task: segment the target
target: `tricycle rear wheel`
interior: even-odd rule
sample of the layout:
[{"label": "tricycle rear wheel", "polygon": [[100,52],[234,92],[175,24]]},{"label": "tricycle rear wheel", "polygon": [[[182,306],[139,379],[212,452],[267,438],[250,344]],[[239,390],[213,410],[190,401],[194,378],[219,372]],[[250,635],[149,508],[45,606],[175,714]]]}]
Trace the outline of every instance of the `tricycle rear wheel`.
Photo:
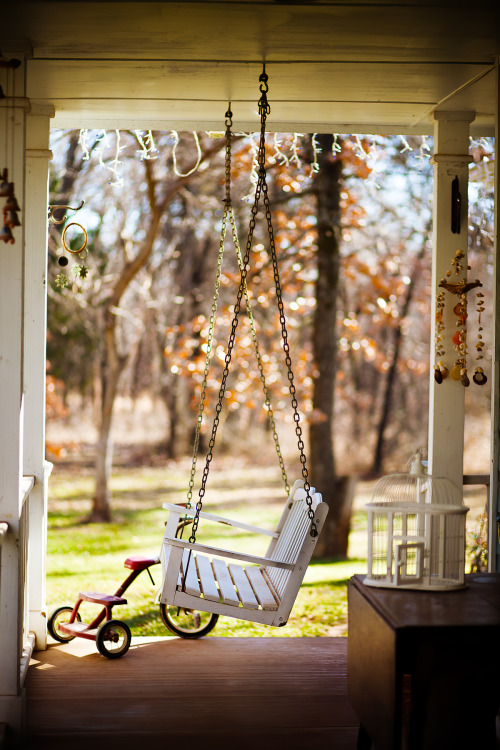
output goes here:
[{"label": "tricycle rear wheel", "polygon": [[128,651],[131,641],[131,632],[128,626],[125,622],[119,620],[111,619],[101,624],[98,629],[96,635],[96,645],[99,652],[104,656],[110,659],[115,659],[120,657]]}]

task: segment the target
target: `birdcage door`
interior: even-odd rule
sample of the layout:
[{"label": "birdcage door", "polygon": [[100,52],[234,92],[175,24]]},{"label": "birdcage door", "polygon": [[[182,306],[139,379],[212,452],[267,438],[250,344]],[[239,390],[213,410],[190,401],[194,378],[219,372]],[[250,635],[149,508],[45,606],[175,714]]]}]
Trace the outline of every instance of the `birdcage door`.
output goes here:
[{"label": "birdcage door", "polygon": [[395,552],[395,581],[396,585],[400,585],[412,583],[413,584],[422,582],[424,569],[424,552],[425,546],[423,542],[412,542],[410,543],[400,543],[395,545],[394,554]]}]

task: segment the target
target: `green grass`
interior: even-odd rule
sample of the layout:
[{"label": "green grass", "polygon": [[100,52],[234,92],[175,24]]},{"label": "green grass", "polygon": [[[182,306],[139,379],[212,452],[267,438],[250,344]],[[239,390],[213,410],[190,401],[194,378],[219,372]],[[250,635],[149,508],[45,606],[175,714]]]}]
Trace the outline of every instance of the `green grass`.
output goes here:
[{"label": "green grass", "polygon": [[[185,502],[186,470],[173,463],[165,468],[118,469],[112,478],[114,520],[112,524],[82,524],[89,512],[93,483],[91,474],[84,470],[56,468],[50,481],[49,509],[47,599],[50,610],[63,604],[73,604],[79,591],[91,590],[113,593],[128,573],[123,564],[126,557],[132,554],[158,555],[167,513],[162,508],[162,502]],[[256,636],[279,637],[324,636],[345,632],[347,617],[346,580],[355,573],[367,571],[364,556],[367,517],[361,512],[355,512],[349,548],[354,558],[343,562],[328,561],[311,563],[286,628],[272,628],[221,616],[212,636]],[[272,528],[278,520],[283,503],[283,493],[276,472],[260,467],[256,469],[234,467],[211,475],[205,506],[207,510],[258,526]],[[128,604],[115,609],[116,616],[128,622],[135,636],[169,635],[161,621],[155,597],[160,578],[160,566],[151,570],[157,586],[153,587],[146,572],[141,574],[126,593]],[[228,547],[264,555],[267,543],[265,537],[256,544],[249,534],[223,526],[201,522],[197,541],[223,547]],[[81,611],[84,620],[98,611],[90,604],[83,604]]]}]

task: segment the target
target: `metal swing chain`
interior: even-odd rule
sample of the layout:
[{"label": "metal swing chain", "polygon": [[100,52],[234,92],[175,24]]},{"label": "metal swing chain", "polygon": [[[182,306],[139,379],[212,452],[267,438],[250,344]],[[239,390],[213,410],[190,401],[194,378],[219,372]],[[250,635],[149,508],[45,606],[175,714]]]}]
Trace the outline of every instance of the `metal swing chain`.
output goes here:
[{"label": "metal swing chain", "polygon": [[245,251],[242,263],[241,277],[234,309],[224,366],[208,450],[204,469],[189,542],[195,544],[203,501],[219,423],[235,338],[240,310],[246,284],[246,280],[260,198],[264,194],[273,266],[285,355],[288,372],[289,387],[296,426],[295,431],[297,436],[308,509],[308,514],[311,521],[311,536],[317,536],[318,532],[315,523],[305,458],[297,399],[295,393],[284,311],[279,278],[267,187],[265,165],[265,130],[267,116],[270,112],[267,96],[268,89],[268,77],[265,71],[259,77],[261,96],[259,103],[259,113],[261,117],[261,126],[258,155],[259,170]]},{"label": "metal swing chain", "polygon": [[[306,464],[305,447],[303,439],[295,387],[288,337],[276,251],[265,167],[265,151],[262,156],[259,162],[259,178],[261,177],[261,187],[268,229],[270,249],[282,336],[282,344],[285,355],[289,385],[289,389],[294,416],[295,430],[302,468],[302,474],[308,509],[308,515],[311,522],[310,535],[315,538],[318,534],[314,518],[314,513],[312,506],[311,488]],[[271,109],[267,103],[268,78],[264,70],[259,79],[264,82],[264,87],[261,87],[263,105],[259,104],[259,110],[263,121],[262,129],[265,133],[265,120]]]},{"label": "metal swing chain", "polygon": [[[230,104],[225,116],[226,131],[225,176],[226,193],[217,265],[215,288],[212,303],[206,354],[196,427],[192,458],[192,463],[188,488],[186,508],[191,508],[199,445],[205,402],[206,391],[211,358],[216,316],[220,287],[220,281],[223,259],[228,215],[231,224],[232,234],[237,256],[238,264],[241,271],[243,261],[239,241],[231,198],[231,137],[232,115]],[[262,386],[265,398],[265,403],[272,432],[286,493],[288,495],[290,491],[284,461],[282,455],[272,408],[256,334],[255,323],[251,309],[247,284],[244,291],[253,342]]]},{"label": "metal swing chain", "polygon": [[230,144],[232,120],[232,113],[229,107],[225,114],[226,134],[225,180],[226,188],[225,206],[223,215],[218,256],[214,294],[212,302],[206,355],[203,375],[202,388],[200,395],[197,421],[193,448],[192,463],[188,488],[186,508],[191,508],[199,445],[205,402],[206,390],[211,359],[216,317],[220,288],[220,280],[222,268],[225,241],[227,230],[227,220],[228,212],[227,207],[230,203],[230,181],[231,151]]},{"label": "metal swing chain", "polygon": [[[261,383],[264,395],[264,405],[266,409],[269,422],[272,432],[285,490],[287,497],[290,493],[290,488],[282,454],[269,391],[265,377],[262,358],[259,347],[254,319],[251,307],[247,284],[246,283],[244,292],[251,332]],[[234,212],[231,206],[230,220],[233,233],[233,237],[236,248],[240,273],[241,273],[243,265],[243,260],[236,230]]]},{"label": "metal swing chain", "polygon": [[[255,322],[252,310],[245,273],[244,295],[251,332],[261,383],[264,395],[264,402],[272,432],[286,494],[288,496],[290,492],[288,480],[280,445],[269,392],[266,380],[256,332]],[[231,139],[232,113],[229,106],[226,116],[226,189],[225,211],[224,220],[228,213],[232,231],[233,242],[235,247],[240,274],[243,268],[243,262],[231,196]]]}]

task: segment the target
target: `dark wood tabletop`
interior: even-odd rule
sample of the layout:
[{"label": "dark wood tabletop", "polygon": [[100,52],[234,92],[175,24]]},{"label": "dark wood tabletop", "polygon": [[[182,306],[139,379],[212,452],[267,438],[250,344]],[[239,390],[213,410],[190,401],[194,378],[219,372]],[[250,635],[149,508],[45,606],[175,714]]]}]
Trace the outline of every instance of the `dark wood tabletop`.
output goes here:
[{"label": "dark wood tabletop", "polygon": [[392,628],[399,629],[409,627],[424,628],[443,627],[500,626],[500,573],[486,574],[466,575],[466,588],[458,590],[434,591],[395,589],[367,586],[363,585],[364,575],[355,575],[351,580],[354,586],[363,592],[364,596]]}]

